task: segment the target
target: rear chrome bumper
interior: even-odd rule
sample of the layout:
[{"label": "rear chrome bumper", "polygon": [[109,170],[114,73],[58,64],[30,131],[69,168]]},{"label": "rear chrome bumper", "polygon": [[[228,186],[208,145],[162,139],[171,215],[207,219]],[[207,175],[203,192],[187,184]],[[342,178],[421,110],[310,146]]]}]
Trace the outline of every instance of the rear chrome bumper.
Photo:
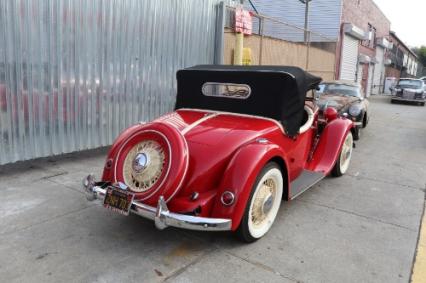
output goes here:
[{"label": "rear chrome bumper", "polygon": [[[149,206],[133,199],[130,211],[132,213],[148,219],[154,220],[156,228],[162,230],[169,226],[193,230],[206,231],[227,231],[231,230],[232,220],[228,219],[214,218],[199,217],[181,214],[170,212],[163,197],[161,196],[158,201],[157,207]],[[88,200],[103,203],[107,189],[98,186],[94,181],[93,175],[88,175],[83,181],[83,186]]]}]

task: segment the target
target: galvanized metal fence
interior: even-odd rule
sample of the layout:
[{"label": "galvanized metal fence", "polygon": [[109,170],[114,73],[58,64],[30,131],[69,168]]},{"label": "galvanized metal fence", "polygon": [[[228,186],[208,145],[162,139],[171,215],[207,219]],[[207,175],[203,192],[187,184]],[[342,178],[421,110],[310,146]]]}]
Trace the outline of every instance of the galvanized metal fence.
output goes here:
[{"label": "galvanized metal fence", "polygon": [[109,145],[122,129],[141,120],[149,120],[172,109],[175,101],[175,72],[180,68],[202,63],[214,63],[215,7],[220,0],[59,0],[55,1],[37,0],[2,0],[0,4],[0,164]]}]

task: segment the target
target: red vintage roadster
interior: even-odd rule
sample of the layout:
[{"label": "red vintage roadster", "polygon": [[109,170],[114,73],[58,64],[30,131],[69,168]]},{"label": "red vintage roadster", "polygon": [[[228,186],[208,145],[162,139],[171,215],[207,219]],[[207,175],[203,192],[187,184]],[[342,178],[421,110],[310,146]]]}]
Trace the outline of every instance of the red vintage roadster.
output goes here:
[{"label": "red vintage roadster", "polygon": [[170,226],[196,230],[217,231],[233,230],[244,241],[253,242],[266,234],[274,222],[282,200],[292,200],[329,174],[340,176],[348,170],[353,146],[351,130],[353,123],[344,117],[339,117],[333,107],[325,110],[324,118],[318,119],[319,112],[315,102],[315,89],[322,80],[296,67],[272,66],[205,66],[188,68],[177,72],[178,91],[175,111],[165,115],[149,123],[140,123],[125,130],[115,141],[109,152],[101,181],[96,183],[92,174],[85,178],[83,184],[89,200],[99,200],[106,207],[125,215],[132,213],[154,220],[157,228],[161,229]]}]

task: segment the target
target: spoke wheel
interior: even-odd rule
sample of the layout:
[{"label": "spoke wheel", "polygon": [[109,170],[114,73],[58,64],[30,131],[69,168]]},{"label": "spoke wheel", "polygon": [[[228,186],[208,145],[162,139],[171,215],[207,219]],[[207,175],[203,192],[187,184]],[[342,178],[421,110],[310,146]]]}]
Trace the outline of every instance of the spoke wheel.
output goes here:
[{"label": "spoke wheel", "polygon": [[349,132],[346,137],[341,149],[340,154],[332,171],[332,175],[337,177],[341,176],[346,173],[349,167],[352,155],[353,143],[353,137],[351,132]]},{"label": "spoke wheel", "polygon": [[276,217],[280,206],[283,193],[283,177],[279,166],[275,163],[271,162],[266,165],[258,176],[254,185],[248,203],[247,201],[246,210],[237,232],[241,239],[246,242],[252,242],[257,240],[264,236],[270,229]]}]

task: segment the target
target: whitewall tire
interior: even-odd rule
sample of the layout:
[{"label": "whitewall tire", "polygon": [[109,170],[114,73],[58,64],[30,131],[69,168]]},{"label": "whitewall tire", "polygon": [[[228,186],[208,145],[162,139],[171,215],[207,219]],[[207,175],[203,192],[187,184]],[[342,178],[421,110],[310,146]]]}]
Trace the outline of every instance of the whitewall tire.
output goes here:
[{"label": "whitewall tire", "polygon": [[332,171],[332,175],[337,177],[341,176],[346,173],[349,168],[350,163],[352,155],[353,145],[353,136],[351,132],[349,132],[346,137],[341,149],[340,153],[337,159],[334,167]]},{"label": "whitewall tire", "polygon": [[257,177],[248,201],[246,205],[246,209],[237,232],[240,239],[246,242],[252,242],[257,240],[264,236],[270,229],[277,215],[282,199],[284,182],[280,167],[275,162],[270,162],[263,168]]}]

